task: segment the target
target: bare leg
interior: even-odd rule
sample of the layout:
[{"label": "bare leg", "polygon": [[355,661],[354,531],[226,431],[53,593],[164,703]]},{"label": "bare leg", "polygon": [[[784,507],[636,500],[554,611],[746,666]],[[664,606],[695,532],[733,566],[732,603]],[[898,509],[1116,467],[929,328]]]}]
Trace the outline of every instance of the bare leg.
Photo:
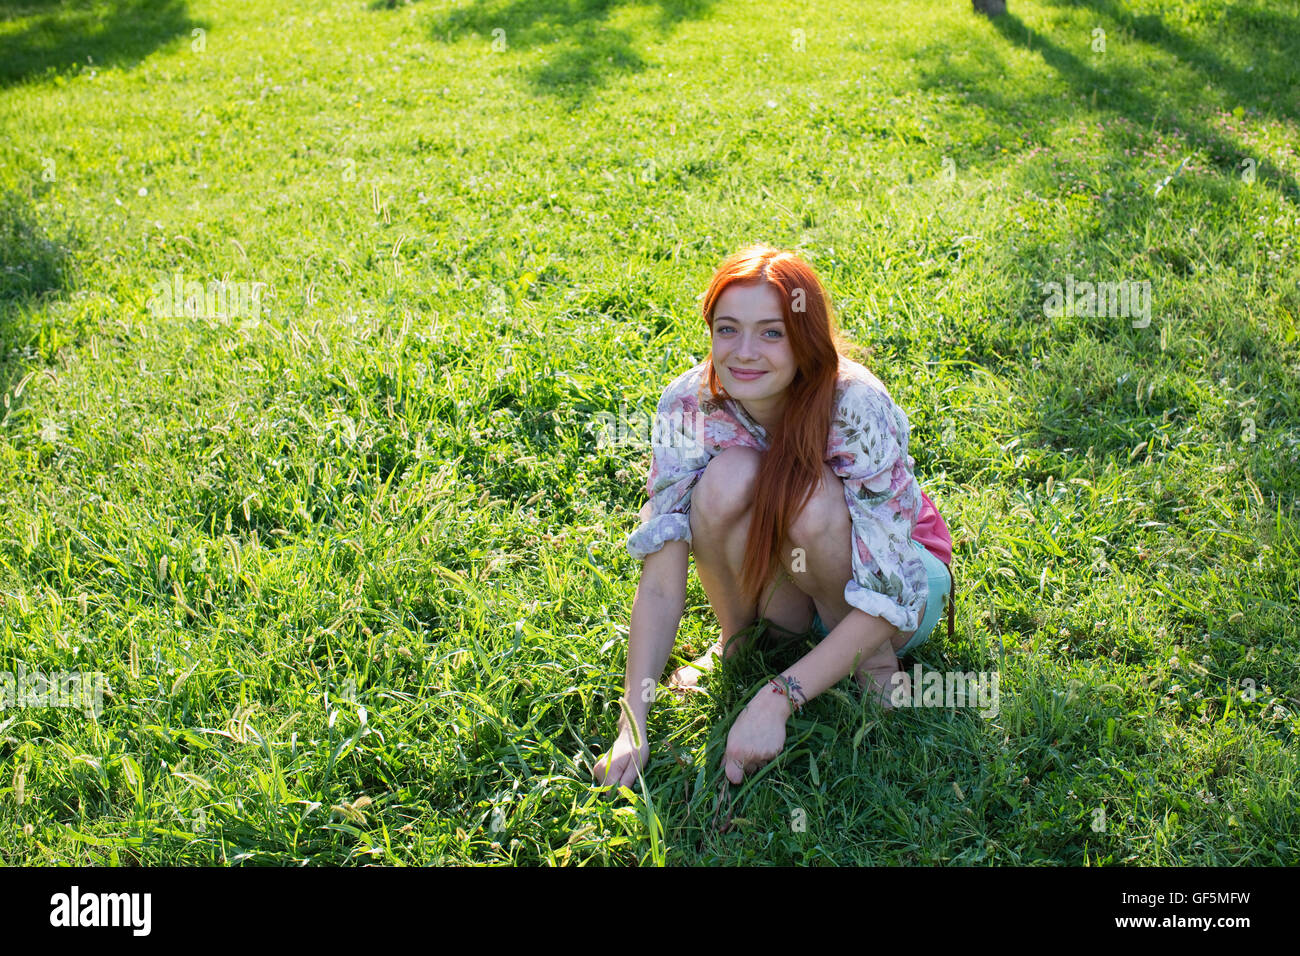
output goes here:
[{"label": "bare leg", "polygon": [[[829,634],[853,609],[844,599],[844,587],[852,577],[852,526],[842,481],[829,466],[824,466],[820,486],[793,522],[788,538],[791,546],[782,557],[796,585],[813,599],[818,613]],[[860,663],[853,676],[865,692],[870,683],[884,707],[890,707],[890,678],[900,667],[895,651],[905,645],[914,632],[902,632],[895,628],[890,643]],[[926,606],[923,602],[920,614],[924,616]]]},{"label": "bare leg", "polygon": [[700,659],[674,673],[669,680],[670,686],[695,687],[700,673],[711,669],[713,653],[727,658],[737,651],[748,636],[737,637],[761,615],[792,634],[802,634],[810,627],[814,610],[811,600],[790,580],[785,569],[777,567],[757,604],[741,600],[739,581],[752,514],[753,497],[759,462],[759,451],[736,446],[723,451],[711,461],[692,493],[690,520],[697,573],[717,617],[721,631],[719,639]]}]

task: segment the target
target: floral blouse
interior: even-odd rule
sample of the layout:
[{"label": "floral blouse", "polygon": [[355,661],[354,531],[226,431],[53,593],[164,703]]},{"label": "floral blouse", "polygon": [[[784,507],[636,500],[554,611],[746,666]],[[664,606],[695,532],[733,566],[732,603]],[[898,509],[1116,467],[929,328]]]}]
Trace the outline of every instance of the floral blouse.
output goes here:
[{"label": "floral blouse", "polygon": [[[948,528],[914,476],[914,459],[908,454],[909,420],[875,375],[862,365],[840,355],[832,418],[825,460],[842,480],[853,529],[852,578],[845,586],[845,602],[867,614],[882,617],[906,633],[919,627],[919,610],[929,593],[926,567],[910,538],[915,538],[946,564],[951,562],[952,543]],[[691,541],[689,514],[691,493],[711,458],[730,446],[742,446],[764,451],[769,447],[767,430],[752,418],[738,401],[725,396],[715,400],[708,389],[708,359],[674,379],[665,389],[657,405],[647,486],[651,516],[626,539],[626,550],[638,562],[670,540]]]}]

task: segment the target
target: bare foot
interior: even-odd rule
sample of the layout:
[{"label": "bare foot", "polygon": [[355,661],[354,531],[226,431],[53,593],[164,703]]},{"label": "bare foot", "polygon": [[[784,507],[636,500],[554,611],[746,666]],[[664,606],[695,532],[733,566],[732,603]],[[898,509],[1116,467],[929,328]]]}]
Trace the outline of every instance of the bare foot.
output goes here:
[{"label": "bare foot", "polygon": [[[902,671],[899,661],[892,648],[887,646],[861,664],[853,676],[864,694],[871,692],[884,710],[894,709],[894,705],[891,699],[896,691],[906,694],[908,700],[911,696],[909,678],[906,672]],[[894,675],[901,672],[903,676],[895,680]]]},{"label": "bare foot", "polygon": [[737,651],[740,641],[734,639],[724,648],[720,637],[706,650],[704,654],[689,665],[685,665],[677,669],[670,675],[667,684],[670,690],[686,692],[704,692],[703,688],[698,686],[699,679],[705,673],[711,672],[715,665],[715,656],[729,658]]}]

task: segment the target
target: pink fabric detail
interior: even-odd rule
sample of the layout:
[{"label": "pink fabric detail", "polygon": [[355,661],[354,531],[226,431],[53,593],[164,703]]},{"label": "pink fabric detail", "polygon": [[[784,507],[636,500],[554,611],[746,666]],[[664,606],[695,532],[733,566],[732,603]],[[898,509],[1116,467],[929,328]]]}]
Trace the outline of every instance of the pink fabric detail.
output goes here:
[{"label": "pink fabric detail", "polygon": [[947,565],[951,565],[953,544],[950,532],[944,520],[929,497],[922,491],[922,507],[912,533],[912,538],[924,546],[936,557]]}]

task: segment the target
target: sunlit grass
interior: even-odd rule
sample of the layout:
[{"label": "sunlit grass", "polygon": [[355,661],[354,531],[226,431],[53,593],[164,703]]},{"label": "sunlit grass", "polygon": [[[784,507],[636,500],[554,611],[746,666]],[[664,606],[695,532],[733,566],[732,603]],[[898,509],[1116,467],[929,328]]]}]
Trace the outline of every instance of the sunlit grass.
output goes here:
[{"label": "sunlit grass", "polygon": [[[1298,494],[1298,35],[1287,3],[1018,3],[995,25],[956,5],[907,2],[797,6],[698,3],[573,5],[545,15],[507,3],[318,3],[8,5],[0,26],[0,598],[0,671],[102,670],[110,688],[99,719],[51,707],[0,710],[0,860],[21,864],[1283,864],[1296,862]],[[708,352],[697,299],[722,256],[757,240],[800,250],[829,285],[843,326],[910,417],[916,470],[956,537],[957,629],[916,653],[924,669],[999,672],[1000,712],[986,720],[970,709],[872,710],[845,682],[791,721],[785,754],[759,778],[729,789],[719,763],[731,719],[761,680],[799,649],[770,644],[710,677],[710,697],[662,698],[650,712],[651,764],[630,800],[608,801],[590,788],[590,761],[612,740],[637,566],[622,549],[643,501],[648,445],[599,443],[601,415],[648,415],[665,384]],[[1045,315],[1043,284],[1075,277],[1151,282],[1152,319]],[[265,283],[258,314],[151,315],[155,287],[179,273],[184,281]],[[717,624],[693,573],[675,658],[688,661],[712,642]]]}]

